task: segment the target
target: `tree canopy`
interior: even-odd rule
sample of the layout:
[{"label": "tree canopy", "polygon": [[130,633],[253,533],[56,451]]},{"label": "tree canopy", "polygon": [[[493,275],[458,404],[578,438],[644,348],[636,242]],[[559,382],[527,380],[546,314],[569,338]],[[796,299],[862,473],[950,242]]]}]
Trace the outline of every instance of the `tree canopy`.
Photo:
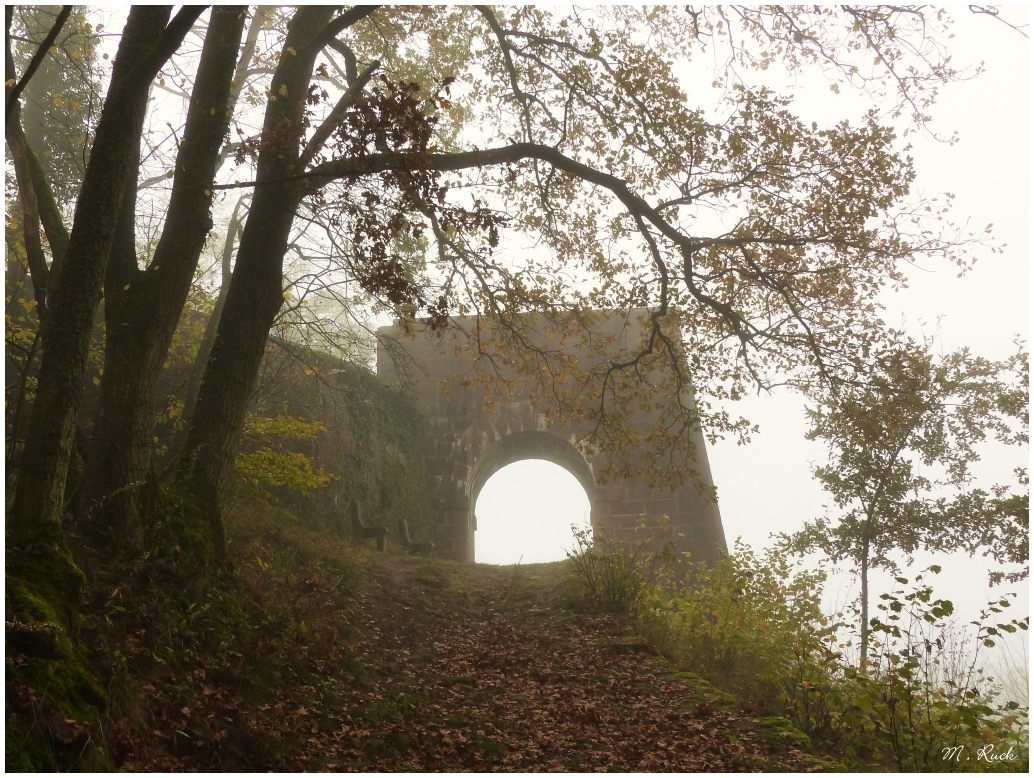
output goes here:
[{"label": "tree canopy", "polygon": [[[943,551],[986,549],[1000,563],[1027,562],[1027,540],[1001,516],[1006,510],[1017,512],[1024,497],[998,485],[989,493],[973,484],[972,466],[980,459],[980,445],[991,437],[1008,444],[1028,443],[1027,353],[1023,351],[1005,362],[992,362],[963,350],[938,358],[932,354],[932,343],[919,344],[906,340],[895,347],[875,351],[862,367],[863,380],[815,395],[816,406],[808,410],[811,427],[807,437],[824,441],[830,447],[829,462],[813,469],[841,515],[806,521],[803,528],[784,540],[788,548],[800,553],[820,551],[834,562],[849,561],[861,578],[861,660],[866,661],[868,618],[868,574],[873,568],[899,572],[899,551],[909,557],[919,549]],[[1018,473],[1021,486],[1026,484],[1026,472]]]}]

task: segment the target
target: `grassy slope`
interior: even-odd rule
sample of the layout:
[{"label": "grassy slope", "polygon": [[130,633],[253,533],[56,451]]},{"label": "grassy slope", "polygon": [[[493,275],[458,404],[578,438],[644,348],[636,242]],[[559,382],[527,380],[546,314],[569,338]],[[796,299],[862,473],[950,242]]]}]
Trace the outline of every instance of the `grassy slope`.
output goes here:
[{"label": "grassy slope", "polygon": [[[82,639],[112,704],[97,723],[70,720],[43,688],[7,682],[7,715],[25,723],[7,749],[45,751],[56,766],[70,769],[184,770],[621,770],[803,770],[823,766],[807,754],[807,740],[780,721],[739,712],[729,698],[693,676],[675,673],[645,645],[633,639],[622,619],[586,612],[560,564],[506,568],[462,565],[376,553],[301,527],[271,513],[246,510],[231,516],[234,572],[219,579],[202,579],[181,570],[157,574],[147,560],[139,560],[137,575],[115,584],[102,561],[79,549],[91,582]],[[20,661],[9,646],[8,663]]]}]

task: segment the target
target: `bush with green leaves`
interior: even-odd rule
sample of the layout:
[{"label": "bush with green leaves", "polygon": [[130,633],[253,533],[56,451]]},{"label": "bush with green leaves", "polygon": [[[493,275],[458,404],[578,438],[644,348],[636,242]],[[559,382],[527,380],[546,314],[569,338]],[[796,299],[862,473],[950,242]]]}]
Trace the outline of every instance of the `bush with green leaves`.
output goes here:
[{"label": "bush with green leaves", "polygon": [[738,543],[734,553],[710,567],[699,565],[642,588],[636,610],[638,630],[680,669],[692,672],[737,695],[745,709],[785,715],[823,749],[856,768],[907,771],[1027,770],[1028,758],[1028,712],[1016,703],[995,701],[996,685],[980,671],[981,652],[1003,634],[1027,629],[1027,620],[1004,620],[1000,615],[1009,604],[1006,598],[992,604],[964,630],[948,620],[953,610],[950,602],[935,598],[925,570],[912,581],[902,576],[896,580],[900,587],[879,597],[878,616],[869,622],[869,658],[862,671],[857,666],[857,648],[844,636],[857,622],[824,615],[821,606],[824,571],[808,571],[775,548],[758,555]]},{"label": "bush with green leaves", "polygon": [[[832,715],[822,726],[848,757],[902,771],[1028,770],[1028,713],[1012,701],[996,704],[994,683],[981,671],[981,649],[994,647],[996,637],[1028,628],[1027,619],[1006,621],[1000,615],[1010,602],[1004,598],[990,605],[963,630],[947,619],[953,614],[952,602],[934,597],[927,573],[941,570],[935,564],[910,580],[902,575],[895,579],[901,587],[879,596],[878,615],[870,621],[869,658],[863,672],[842,661],[828,669],[836,683],[828,689],[808,690],[813,697],[828,696]],[[819,721],[801,722],[815,727]]]},{"label": "bush with green leaves", "polygon": [[805,571],[771,549],[759,557],[750,548],[737,542],[734,553],[709,567],[702,563],[690,567],[677,582],[675,574],[668,574],[668,586],[651,586],[646,592],[638,616],[639,629],[654,645],[677,664],[740,696],[745,703],[772,713],[781,712],[781,690],[787,677],[799,676],[802,683],[816,683],[810,668],[801,660],[830,650],[838,625],[821,615],[821,594],[825,573]]},{"label": "bush with green leaves", "polygon": [[311,496],[314,490],[328,485],[339,477],[320,468],[312,469],[313,457],[289,448],[288,441],[314,440],[319,432],[327,430],[320,422],[307,422],[303,419],[277,415],[274,419],[251,415],[245,420],[245,450],[237,456],[234,464],[238,487],[243,495],[261,503],[275,505],[280,501],[271,490],[283,487],[297,491],[306,497]]}]

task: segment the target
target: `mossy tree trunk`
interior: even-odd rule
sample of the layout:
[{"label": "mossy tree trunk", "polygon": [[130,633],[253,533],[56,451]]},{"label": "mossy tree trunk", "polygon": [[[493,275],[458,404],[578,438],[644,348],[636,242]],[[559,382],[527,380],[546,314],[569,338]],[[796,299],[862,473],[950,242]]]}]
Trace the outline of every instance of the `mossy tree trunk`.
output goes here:
[{"label": "mossy tree trunk", "polygon": [[97,129],[95,141],[75,213],[72,232],[60,279],[49,298],[50,318],[42,336],[44,344],[36,395],[13,499],[7,518],[7,578],[19,579],[17,587],[8,586],[8,591],[27,592],[18,603],[7,597],[8,617],[55,621],[67,628],[73,625],[83,578],[71,559],[64,541],[61,520],[67,471],[72,452],[76,415],[81,401],[94,314],[101,297],[106,264],[113,243],[126,183],[133,173],[133,150],[139,143],[149,84],[159,69],[178,46],[202,9],[183,9],[168,26],[170,7],[140,6],[132,8],[113,66],[111,85]]},{"label": "mossy tree trunk", "polygon": [[134,232],[135,176],[130,177],[122,207],[123,217],[108,265],[105,283],[106,344],[101,400],[80,508],[95,536],[132,549],[141,545],[140,498],[152,462],[156,396],[163,366],[205,242],[211,229],[212,188],[220,151],[228,129],[232,86],[247,6],[216,6],[212,11],[175,167],[173,187],[165,225],[148,268],[138,269]]}]

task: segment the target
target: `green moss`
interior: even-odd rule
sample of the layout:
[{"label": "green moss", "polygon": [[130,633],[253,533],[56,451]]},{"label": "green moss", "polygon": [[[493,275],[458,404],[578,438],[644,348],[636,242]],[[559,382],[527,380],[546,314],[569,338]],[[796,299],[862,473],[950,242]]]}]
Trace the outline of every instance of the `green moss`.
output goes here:
[{"label": "green moss", "polygon": [[16,622],[7,627],[8,654],[5,664],[7,711],[5,731],[6,766],[9,771],[43,771],[66,770],[79,763],[90,738],[68,736],[69,726],[90,725],[98,720],[108,701],[83,654],[57,625],[40,623],[30,625]]},{"label": "green moss", "polygon": [[80,722],[94,722],[107,703],[107,697],[80,656],[68,643],[68,654],[59,658],[48,658],[32,657],[21,663],[7,663],[7,681],[24,684],[43,696],[52,699],[67,718]]},{"label": "green moss", "polygon": [[217,539],[222,533],[213,531],[212,521],[183,483],[175,481],[160,491],[160,497],[156,494],[151,497],[155,504],[150,515],[150,523],[146,530],[146,543],[152,557],[180,567],[193,566],[203,567],[212,563],[217,557]]},{"label": "green moss", "polygon": [[702,706],[707,706],[715,710],[731,712],[738,710],[738,705],[735,697],[715,687],[708,681],[693,673],[670,668],[667,679],[681,684],[687,688],[686,701],[683,706],[688,709],[696,709]]},{"label": "green moss", "polygon": [[6,773],[56,772],[58,768],[52,749],[48,748],[41,740],[32,736],[26,723],[21,716],[9,713],[6,720],[5,733],[5,769]]},{"label": "green moss", "polygon": [[[86,723],[95,722],[107,704],[107,699],[82,651],[72,641],[81,624],[79,605],[86,580],[65,545],[60,525],[44,527],[32,536],[7,537],[7,566],[5,578],[6,654],[5,670],[7,695],[6,754],[8,769],[46,770],[67,769],[73,758],[51,724],[67,727],[67,722]],[[85,744],[78,744],[79,753]]]},{"label": "green moss", "polygon": [[7,547],[5,604],[6,620],[13,622],[55,624],[66,630],[74,630],[77,625],[78,604],[86,581],[83,573],[75,564],[63,541],[56,542],[40,539],[35,541]]},{"label": "green moss", "polygon": [[779,750],[784,751],[794,748],[811,753],[813,748],[810,738],[804,733],[797,729],[788,719],[781,717],[765,717],[760,720],[760,726],[759,730],[764,740],[776,746]]}]

